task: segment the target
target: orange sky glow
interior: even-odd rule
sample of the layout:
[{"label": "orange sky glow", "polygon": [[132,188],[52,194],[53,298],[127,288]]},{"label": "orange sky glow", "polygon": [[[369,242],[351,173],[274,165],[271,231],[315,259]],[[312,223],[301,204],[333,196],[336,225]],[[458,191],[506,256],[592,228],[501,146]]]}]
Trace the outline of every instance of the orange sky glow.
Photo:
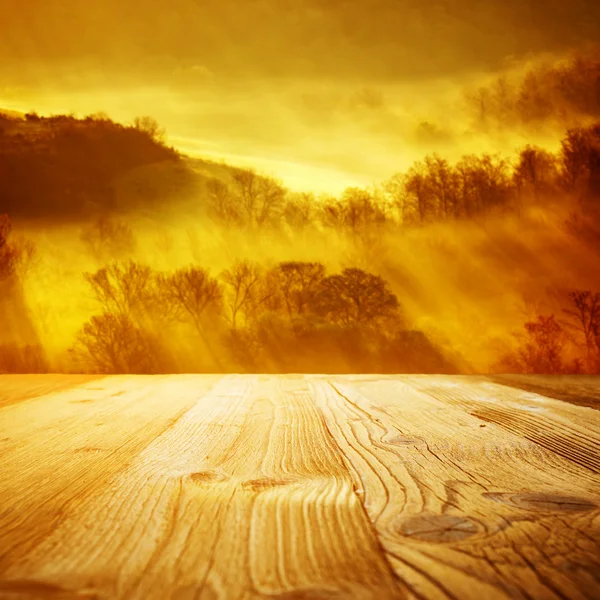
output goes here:
[{"label": "orange sky glow", "polygon": [[[243,2],[187,0],[118,3],[114,0],[97,0],[84,5],[73,0],[57,3],[5,0],[0,25],[0,108],[49,114],[74,113],[81,116],[101,112],[125,123],[140,115],[151,114],[166,128],[171,145],[191,155],[255,168],[280,178],[293,189],[338,193],[349,185],[370,185],[390,176],[431,151],[453,158],[469,152],[511,151],[533,138],[514,131],[475,132],[463,100],[470,90],[500,73],[514,74],[543,57],[558,56],[572,48],[599,38],[600,8],[582,0],[570,3],[536,1],[493,3],[468,0],[430,4],[409,0],[277,2],[273,0]],[[547,130],[533,140],[547,146],[557,146],[558,136]]]}]

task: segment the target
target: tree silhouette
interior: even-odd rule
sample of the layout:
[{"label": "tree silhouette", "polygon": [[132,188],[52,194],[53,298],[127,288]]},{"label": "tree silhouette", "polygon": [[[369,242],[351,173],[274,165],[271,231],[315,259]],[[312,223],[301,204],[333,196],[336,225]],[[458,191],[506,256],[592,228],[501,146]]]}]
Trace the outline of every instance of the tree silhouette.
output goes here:
[{"label": "tree silhouette", "polygon": [[561,162],[563,182],[567,190],[576,193],[584,200],[596,199],[600,198],[600,123],[586,128],[575,128],[568,131],[561,144]]},{"label": "tree silhouette", "polygon": [[565,344],[565,338],[564,331],[553,315],[546,316],[538,315],[536,319],[525,323],[524,327],[526,335],[524,340],[515,352],[503,357],[500,364],[501,369],[519,373],[548,374],[556,374],[565,371],[562,355]]},{"label": "tree silhouette", "polygon": [[276,223],[280,216],[286,194],[286,190],[279,182],[272,178],[259,175],[252,169],[235,168],[232,174],[234,192],[245,223],[251,226],[261,227]]},{"label": "tree silhouette", "polygon": [[222,308],[223,292],[219,282],[215,279],[204,269],[197,267],[191,267],[178,270],[161,278],[159,283],[161,300],[166,310],[172,312],[179,320],[191,322],[216,365],[220,367],[220,362],[217,354],[214,350],[207,334],[207,322],[209,318],[213,319],[220,314]]},{"label": "tree silhouette", "polygon": [[600,356],[598,352],[600,349],[597,342],[600,334],[600,293],[593,293],[590,291],[577,290],[569,293],[569,299],[571,300],[573,307],[562,311],[570,317],[577,331],[583,336],[586,349],[586,364],[588,372],[594,373],[599,371],[600,365]]},{"label": "tree silhouette", "polygon": [[291,229],[295,232],[301,232],[313,225],[316,217],[316,208],[317,201],[313,194],[305,193],[298,193],[294,194],[290,194],[283,208],[282,214],[284,220]]},{"label": "tree silhouette", "polygon": [[227,184],[221,180],[216,178],[211,178],[206,183],[208,206],[208,212],[211,217],[222,224],[229,225],[236,224],[241,222],[240,208],[236,198]]},{"label": "tree silhouette", "polygon": [[6,280],[15,274],[19,258],[19,249],[13,244],[9,240],[12,229],[12,223],[7,215],[0,215],[0,280]]},{"label": "tree silhouette", "polygon": [[236,329],[239,316],[243,315],[246,321],[250,320],[267,298],[268,294],[262,285],[262,272],[259,264],[247,260],[234,263],[232,267],[221,274],[221,278],[227,286],[224,295],[227,306],[232,327]]},{"label": "tree silhouette", "polygon": [[421,162],[415,162],[408,170],[404,178],[403,209],[405,215],[409,206],[417,216],[417,222],[422,223],[426,222],[435,213],[435,206],[432,192],[430,188],[424,164]]},{"label": "tree silhouette", "polygon": [[313,302],[315,311],[329,321],[343,326],[374,325],[388,318],[397,318],[399,314],[399,303],[396,296],[390,291],[386,282],[382,277],[369,273],[357,268],[345,268],[342,273],[326,277],[321,283]]},{"label": "tree silhouette", "polygon": [[457,198],[457,185],[456,174],[450,166],[448,161],[434,154],[425,158],[425,165],[427,182],[431,193],[433,202],[432,206],[437,213],[441,218],[446,219],[456,216],[458,203]]},{"label": "tree silhouette", "polygon": [[339,200],[331,199],[323,204],[321,219],[324,225],[339,231],[343,231],[353,236],[357,236],[378,225],[384,224],[387,220],[386,209],[370,191],[359,188],[347,188]]},{"label": "tree silhouette", "polygon": [[542,149],[527,145],[519,154],[518,161],[515,167],[513,178],[517,189],[522,193],[530,193],[537,201],[541,194],[546,194],[551,193],[558,180],[558,170],[556,157],[552,154]]},{"label": "tree silhouette", "polygon": [[12,227],[12,223],[8,215],[0,215],[0,281],[10,280],[16,276],[23,276],[31,265],[36,253],[36,247],[32,241],[23,238],[19,240],[15,241],[11,239]]},{"label": "tree silhouette", "polygon": [[75,356],[85,367],[93,372],[108,374],[113,373],[153,373],[156,369],[156,357],[150,336],[132,322],[126,315],[106,313],[101,315],[92,317],[83,327],[77,336],[72,352]]},{"label": "tree silhouette", "polygon": [[143,318],[144,313],[152,307],[155,302],[156,295],[155,286],[155,277],[151,268],[132,261],[124,263],[114,263],[93,273],[85,273],[84,276],[91,287],[96,299],[100,304],[105,314],[115,315],[138,321]]},{"label": "tree silhouette", "polygon": [[81,232],[80,238],[88,248],[93,257],[98,260],[102,260],[107,258],[112,260],[121,258],[125,255],[134,253],[136,245],[135,237],[131,228],[124,220],[120,219],[104,216],[97,219]]},{"label": "tree silhouette", "polygon": [[292,325],[307,313],[309,306],[325,275],[325,267],[321,263],[313,262],[288,261],[279,263],[271,272],[271,284],[277,288],[277,293],[285,313]]},{"label": "tree silhouette", "polygon": [[165,129],[161,127],[155,119],[149,116],[143,116],[141,117],[136,117],[133,124],[134,128],[139,131],[143,132],[149,136],[154,141],[161,144],[164,144],[166,137]]},{"label": "tree silhouette", "polygon": [[485,154],[481,156],[470,155],[465,156],[458,162],[455,168],[457,173],[457,193],[456,212],[457,216],[465,216],[471,218],[487,214],[491,209],[507,204],[511,194],[511,188],[507,161],[500,158]]}]

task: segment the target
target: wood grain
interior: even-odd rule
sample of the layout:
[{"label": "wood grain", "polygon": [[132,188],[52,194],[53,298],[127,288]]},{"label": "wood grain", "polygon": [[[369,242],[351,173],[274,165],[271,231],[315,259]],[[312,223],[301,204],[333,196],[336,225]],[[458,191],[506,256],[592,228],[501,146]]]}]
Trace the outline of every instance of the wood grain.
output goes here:
[{"label": "wood grain", "polygon": [[579,599],[600,597],[600,412],[478,377],[428,376],[188,376],[125,376],[91,379],[51,376],[30,381],[0,377],[0,599],[90,598],[267,598],[296,599],[363,598],[468,598]]},{"label": "wood grain", "polygon": [[12,404],[72,387],[101,378],[91,375],[73,375],[66,377],[62,375],[22,375],[2,374],[0,377],[0,408]]},{"label": "wood grain", "polygon": [[488,376],[487,379],[510,387],[516,388],[572,403],[581,406],[600,409],[600,389],[597,376],[571,375],[550,375],[546,376],[534,375],[503,375]]},{"label": "wood grain", "polygon": [[411,586],[415,595],[430,598],[589,598],[598,597],[600,565],[598,515],[600,479],[585,468],[496,425],[485,422],[461,408],[466,381],[443,377],[405,378],[390,379],[346,378],[315,379],[312,383],[316,399],[339,446],[346,449],[348,468],[354,473],[356,486],[363,491],[366,510],[398,575]]}]

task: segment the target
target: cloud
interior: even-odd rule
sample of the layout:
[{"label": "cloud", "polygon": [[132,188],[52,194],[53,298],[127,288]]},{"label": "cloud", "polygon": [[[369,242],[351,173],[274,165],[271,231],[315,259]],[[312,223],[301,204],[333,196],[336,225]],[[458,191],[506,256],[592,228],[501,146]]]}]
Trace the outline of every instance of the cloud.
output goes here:
[{"label": "cloud", "polygon": [[33,0],[4,0],[0,34],[0,57],[20,63],[60,64],[74,60],[89,61],[108,70],[117,67],[150,76],[177,63],[193,70],[197,66],[234,77],[321,77],[344,79],[359,77],[367,80],[449,76],[471,70],[497,68],[509,58],[522,58],[542,51],[559,51],[600,38],[600,4],[582,0],[510,0],[489,2],[480,0],[444,0],[434,3],[411,0],[306,0],[302,2],[274,0],[202,0],[131,0],[125,4],[117,0],[92,0],[83,4],[78,0],[62,0],[59,4]]}]

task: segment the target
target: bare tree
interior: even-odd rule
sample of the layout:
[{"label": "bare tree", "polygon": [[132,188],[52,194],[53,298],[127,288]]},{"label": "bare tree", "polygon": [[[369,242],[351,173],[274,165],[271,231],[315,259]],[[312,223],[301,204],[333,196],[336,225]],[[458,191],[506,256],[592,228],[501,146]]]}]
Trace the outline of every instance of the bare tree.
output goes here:
[{"label": "bare tree", "polygon": [[418,212],[417,202],[415,196],[410,193],[407,186],[408,180],[407,174],[401,173],[397,173],[383,184],[384,192],[387,196],[392,206],[395,210],[397,222],[403,225],[408,225],[412,223],[419,222],[420,218]]},{"label": "bare tree", "polygon": [[600,195],[600,123],[586,128],[575,128],[568,131],[566,136],[561,143],[561,168],[563,184],[567,190],[578,194],[585,200]]},{"label": "bare tree", "polygon": [[21,256],[21,249],[9,240],[12,230],[12,223],[7,215],[0,215],[0,280],[4,280],[8,279],[16,273]]},{"label": "bare tree", "polygon": [[155,372],[154,352],[149,335],[139,328],[126,315],[106,313],[98,316],[94,316],[83,327],[76,339],[72,352],[78,360],[82,362],[87,371],[102,373],[150,373]]},{"label": "bare tree", "polygon": [[292,195],[285,204],[283,211],[283,217],[286,223],[295,231],[303,231],[312,225],[314,220],[316,201],[314,195],[306,193]]},{"label": "bare tree", "polygon": [[279,263],[271,272],[271,283],[276,289],[289,319],[292,324],[299,318],[305,315],[308,310],[313,297],[325,276],[325,267],[321,263],[313,262],[290,261]]},{"label": "bare tree", "polygon": [[330,227],[338,231],[344,231],[354,236],[362,235],[377,226],[385,223],[388,217],[386,207],[381,198],[376,196],[368,190],[360,188],[347,188],[340,199],[329,199],[321,206],[321,218],[323,225]]},{"label": "bare tree", "polygon": [[237,327],[239,315],[244,315],[246,322],[253,316],[269,295],[262,284],[262,272],[259,264],[247,260],[236,263],[229,269],[222,273],[221,278],[226,285],[225,298],[230,315],[229,316],[233,330]]},{"label": "bare tree", "polygon": [[446,219],[456,216],[458,202],[457,201],[457,185],[456,174],[449,164],[447,160],[440,157],[435,154],[426,157],[424,162],[426,171],[426,176],[428,187],[433,198],[433,210],[444,219]]},{"label": "bare tree", "polygon": [[209,316],[214,318],[220,313],[222,306],[223,293],[219,282],[203,269],[196,266],[177,270],[178,271],[160,278],[160,295],[166,309],[172,311],[179,319],[191,322],[216,364],[220,367],[220,363],[217,356],[212,347],[206,331],[206,320]]},{"label": "bare tree", "polygon": [[155,277],[150,267],[130,261],[126,263],[114,263],[99,270],[95,273],[85,273],[84,277],[90,285],[97,300],[107,314],[119,315],[134,320],[139,320],[152,305],[155,299]]},{"label": "bare tree", "polygon": [[570,317],[571,324],[583,337],[586,349],[586,364],[588,372],[597,372],[599,365],[599,361],[597,339],[600,332],[600,293],[594,293],[590,291],[577,290],[569,293],[568,296],[572,303],[572,308],[567,309],[563,309],[563,312]]},{"label": "bare tree", "polygon": [[245,222],[252,226],[262,227],[276,222],[280,215],[286,192],[285,188],[275,179],[257,174],[254,170],[236,168],[232,174],[234,188]]},{"label": "bare tree", "polygon": [[317,294],[314,298],[313,304],[316,312],[326,317],[329,321],[343,326],[370,325],[375,324],[389,318],[399,318],[399,303],[397,298],[391,291],[383,278],[356,268],[347,268],[340,274],[329,276],[322,281]]},{"label": "bare tree", "polygon": [[430,219],[435,210],[433,195],[428,182],[425,171],[425,167],[422,162],[417,162],[408,170],[405,176],[404,181],[405,196],[403,200],[405,206],[410,203],[415,206],[418,217],[418,222],[423,223]]},{"label": "bare tree", "polygon": [[517,189],[521,192],[531,193],[536,201],[540,194],[549,192],[556,183],[558,179],[558,170],[556,157],[552,154],[542,149],[528,145],[520,152],[518,161],[515,167],[513,178]]},{"label": "bare tree", "polygon": [[485,214],[492,208],[505,205],[509,199],[511,189],[507,162],[498,157],[485,154],[481,156],[470,155],[464,156],[457,164],[455,168],[457,176],[457,189],[456,212],[457,216],[475,217],[479,214]]},{"label": "bare tree", "polygon": [[118,259],[126,255],[134,252],[136,245],[135,237],[131,228],[125,221],[108,217],[101,217],[81,232],[80,238],[88,248],[93,257],[100,261],[106,259]]},{"label": "bare tree", "polygon": [[236,198],[227,184],[217,178],[211,178],[206,184],[208,195],[209,213],[211,217],[225,224],[232,224],[241,222],[240,207]]},{"label": "bare tree", "polygon": [[525,338],[515,352],[510,353],[502,358],[499,366],[504,371],[538,374],[555,374],[564,372],[565,368],[562,355],[565,344],[565,338],[564,331],[553,315],[546,316],[538,315],[536,319],[525,323],[524,327],[526,333]]}]

